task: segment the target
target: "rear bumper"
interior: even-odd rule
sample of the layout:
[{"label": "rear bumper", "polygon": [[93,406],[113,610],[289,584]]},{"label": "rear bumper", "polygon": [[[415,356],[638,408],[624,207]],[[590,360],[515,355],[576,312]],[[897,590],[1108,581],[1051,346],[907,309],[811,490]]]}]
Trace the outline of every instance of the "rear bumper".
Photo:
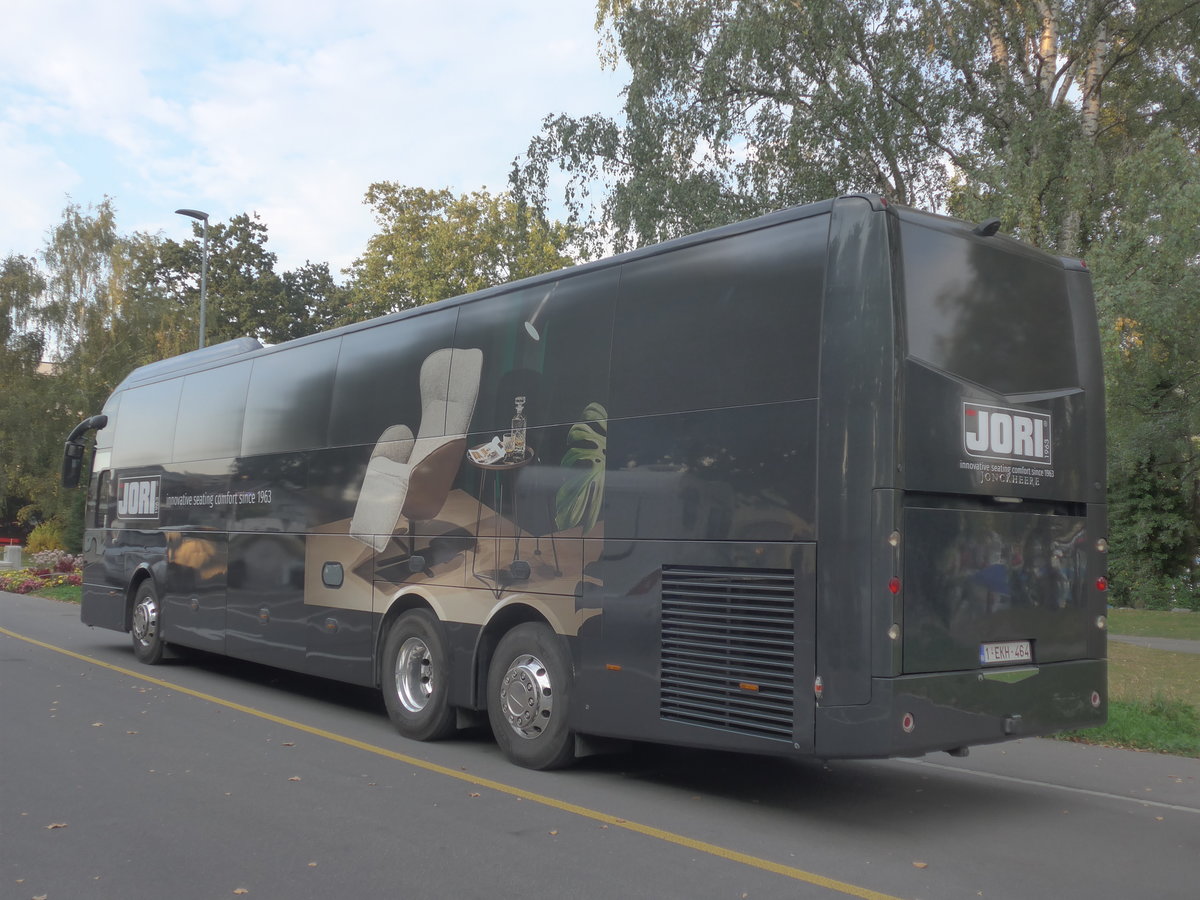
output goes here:
[{"label": "rear bumper", "polygon": [[[995,679],[1006,670],[954,672],[872,679],[872,701],[862,706],[820,707],[815,712],[815,755],[826,758],[854,758],[907,756],[1102,725],[1107,719],[1107,664],[1105,660],[1084,660],[1031,667],[1029,676],[1013,682]],[[906,713],[912,716],[912,731],[904,731]],[[1093,706],[1093,693],[1099,694],[1099,706]]]}]

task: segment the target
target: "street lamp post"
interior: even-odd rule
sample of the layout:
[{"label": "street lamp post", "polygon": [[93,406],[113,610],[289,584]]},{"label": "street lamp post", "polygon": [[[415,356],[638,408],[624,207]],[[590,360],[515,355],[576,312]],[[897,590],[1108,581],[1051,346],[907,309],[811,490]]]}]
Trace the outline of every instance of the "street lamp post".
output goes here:
[{"label": "street lamp post", "polygon": [[205,348],[206,324],[206,289],[208,226],[208,213],[198,210],[197,209],[176,209],[177,214],[187,216],[201,221],[203,225],[201,278],[200,294],[199,348]]}]

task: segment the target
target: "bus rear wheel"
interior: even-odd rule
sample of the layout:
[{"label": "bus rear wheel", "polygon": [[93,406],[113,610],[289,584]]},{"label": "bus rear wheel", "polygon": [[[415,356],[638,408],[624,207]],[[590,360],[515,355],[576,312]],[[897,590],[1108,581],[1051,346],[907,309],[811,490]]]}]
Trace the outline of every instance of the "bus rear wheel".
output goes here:
[{"label": "bus rear wheel", "polygon": [[134,654],[139,661],[148,665],[155,665],[161,662],[166,645],[161,636],[161,609],[153,583],[148,580],[142,583],[136,592],[131,617],[131,632]]},{"label": "bus rear wheel", "polygon": [[402,614],[389,629],[383,652],[381,685],[389,715],[399,732],[406,737],[423,741],[438,740],[452,735],[456,729],[456,711],[448,702],[449,660],[445,642],[436,618],[428,610],[416,609]]},{"label": "bus rear wheel", "polygon": [[523,767],[540,770],[558,768],[568,764],[574,759],[574,733],[568,728],[568,715],[572,693],[573,675],[568,648],[564,639],[543,623],[525,623],[514,628],[501,639],[489,669],[488,688],[488,714],[497,743],[510,761]]}]

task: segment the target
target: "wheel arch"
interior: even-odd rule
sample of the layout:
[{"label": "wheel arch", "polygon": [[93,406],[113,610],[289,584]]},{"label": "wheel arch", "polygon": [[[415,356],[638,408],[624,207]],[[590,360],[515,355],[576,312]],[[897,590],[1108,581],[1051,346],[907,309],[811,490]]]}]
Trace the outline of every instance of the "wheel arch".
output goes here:
[{"label": "wheel arch", "polygon": [[132,629],[132,617],[135,599],[141,587],[145,582],[150,581],[156,593],[161,600],[162,591],[149,564],[143,563],[136,568],[129,580],[125,595],[124,630],[128,634]]},{"label": "wheel arch", "polygon": [[540,610],[533,605],[521,602],[514,602],[497,609],[481,629],[478,639],[474,659],[472,699],[475,709],[486,709],[486,703],[488,672],[497,647],[504,635],[519,625],[529,622],[541,623],[558,633],[550,619]]},{"label": "wheel arch", "polygon": [[443,619],[428,597],[420,593],[408,591],[399,594],[392,600],[380,621],[378,631],[375,635],[373,657],[373,675],[375,688],[383,687],[381,668],[383,657],[383,647],[390,629],[398,618],[413,609],[424,609],[432,613],[439,627],[444,628]]}]

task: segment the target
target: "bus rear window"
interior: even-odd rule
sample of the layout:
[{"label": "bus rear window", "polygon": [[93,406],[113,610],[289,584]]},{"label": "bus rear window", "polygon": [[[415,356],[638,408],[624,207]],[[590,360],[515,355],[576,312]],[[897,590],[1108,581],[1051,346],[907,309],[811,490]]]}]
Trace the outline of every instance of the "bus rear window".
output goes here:
[{"label": "bus rear window", "polygon": [[1064,270],[1051,261],[1033,255],[1003,237],[974,239],[907,222],[901,234],[908,355],[940,370],[1004,394],[1026,393],[1061,389],[1078,386],[1071,315],[1068,306]]}]

